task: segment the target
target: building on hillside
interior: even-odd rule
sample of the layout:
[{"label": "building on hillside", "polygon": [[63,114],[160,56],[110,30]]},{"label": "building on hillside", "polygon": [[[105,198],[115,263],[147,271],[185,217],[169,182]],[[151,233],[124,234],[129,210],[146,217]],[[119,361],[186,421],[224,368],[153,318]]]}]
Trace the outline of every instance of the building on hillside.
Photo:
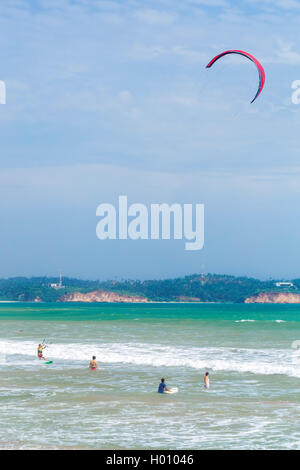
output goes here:
[{"label": "building on hillside", "polygon": [[277,282],[275,283],[276,287],[294,287],[294,284],[291,282]]},{"label": "building on hillside", "polygon": [[50,287],[57,290],[60,289],[64,288],[62,281],[62,273],[60,273],[59,280],[59,282],[57,283],[52,283],[51,282]]}]

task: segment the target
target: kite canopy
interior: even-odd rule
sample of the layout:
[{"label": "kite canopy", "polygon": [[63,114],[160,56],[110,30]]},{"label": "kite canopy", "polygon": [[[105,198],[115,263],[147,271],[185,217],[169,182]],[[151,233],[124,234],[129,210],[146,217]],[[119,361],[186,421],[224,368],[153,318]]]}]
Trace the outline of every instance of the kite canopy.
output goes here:
[{"label": "kite canopy", "polygon": [[216,56],[207,64],[206,68],[210,68],[217,60],[226,55],[231,54],[238,54],[243,56],[247,58],[253,62],[256,66],[258,71],[259,79],[259,86],[257,92],[255,96],[251,102],[252,103],[254,102],[261,92],[264,86],[265,82],[265,73],[263,68],[259,61],[253,56],[250,54],[246,52],[238,50],[228,50]]}]

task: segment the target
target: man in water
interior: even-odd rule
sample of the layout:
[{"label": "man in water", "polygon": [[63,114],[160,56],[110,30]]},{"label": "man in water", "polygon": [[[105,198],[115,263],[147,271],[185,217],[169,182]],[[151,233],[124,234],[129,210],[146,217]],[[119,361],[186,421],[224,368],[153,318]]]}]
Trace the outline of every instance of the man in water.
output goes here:
[{"label": "man in water", "polygon": [[209,373],[207,372],[206,371],[204,378],[204,387],[205,389],[209,389],[210,385],[209,377]]},{"label": "man in water", "polygon": [[158,388],[158,393],[164,393],[165,391],[169,391],[169,390],[166,385],[165,383],[165,379],[163,378],[162,378]]},{"label": "man in water", "polygon": [[39,344],[37,350],[37,354],[40,360],[41,359],[47,360],[46,359],[43,355],[43,350],[44,348],[45,350],[46,346],[47,345]]},{"label": "man in water", "polygon": [[91,370],[95,370],[99,367],[98,366],[96,359],[96,356],[93,356],[91,361],[90,362],[89,367]]}]

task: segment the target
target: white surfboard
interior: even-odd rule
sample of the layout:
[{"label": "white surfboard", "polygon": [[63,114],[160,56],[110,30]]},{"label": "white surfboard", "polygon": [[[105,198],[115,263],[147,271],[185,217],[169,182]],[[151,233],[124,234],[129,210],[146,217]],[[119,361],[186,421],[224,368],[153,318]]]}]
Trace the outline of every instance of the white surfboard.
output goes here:
[{"label": "white surfboard", "polygon": [[165,391],[164,393],[168,394],[172,394],[177,393],[179,389],[177,388],[179,387],[174,387],[170,389],[168,390],[170,391]]}]

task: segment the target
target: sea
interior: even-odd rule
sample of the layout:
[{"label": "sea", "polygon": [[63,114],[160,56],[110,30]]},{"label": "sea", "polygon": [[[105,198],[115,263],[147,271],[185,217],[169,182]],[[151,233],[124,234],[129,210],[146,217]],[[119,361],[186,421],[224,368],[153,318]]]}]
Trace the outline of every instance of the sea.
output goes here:
[{"label": "sea", "polygon": [[[7,449],[225,449],[300,449],[300,305],[150,303],[146,304],[0,303],[0,449]],[[168,388],[179,387],[177,394],[157,394],[160,378],[164,378]],[[37,358],[37,345],[42,342],[46,343],[45,355],[51,364]],[[97,358],[99,369],[94,371],[89,370],[89,361],[94,354]],[[204,389],[204,375],[209,372],[210,390]]]}]

